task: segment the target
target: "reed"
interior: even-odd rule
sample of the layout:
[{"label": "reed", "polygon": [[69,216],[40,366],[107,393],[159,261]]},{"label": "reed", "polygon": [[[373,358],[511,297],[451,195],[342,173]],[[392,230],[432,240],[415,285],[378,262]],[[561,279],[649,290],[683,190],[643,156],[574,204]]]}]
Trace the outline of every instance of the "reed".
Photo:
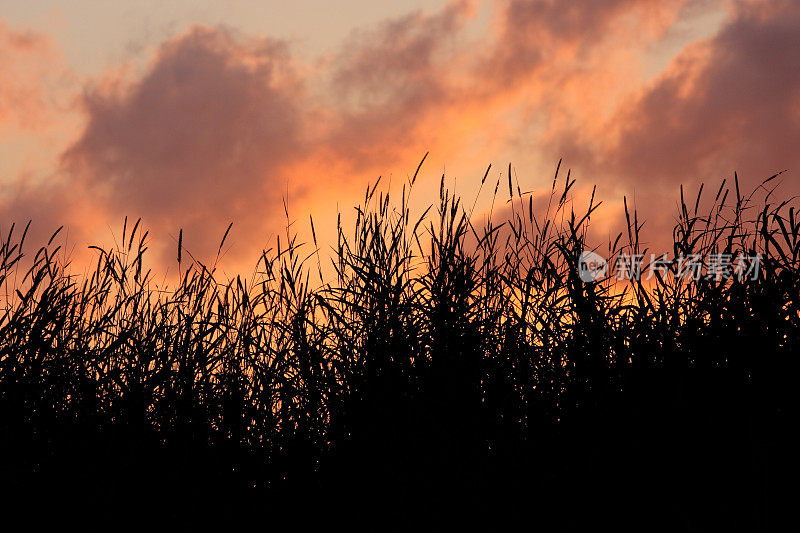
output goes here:
[{"label": "reed", "polygon": [[[30,257],[24,249],[26,232],[12,226],[0,245],[0,466],[25,505],[70,507],[91,500],[96,513],[118,514],[144,506],[150,514],[197,517],[229,508],[232,517],[264,512],[264,521],[296,524],[316,515],[320,522],[390,520],[395,524],[497,523],[518,518],[570,530],[632,512],[643,519],[670,508],[675,528],[736,520],[748,530],[767,530],[782,502],[782,466],[790,447],[781,443],[793,414],[790,398],[800,326],[800,224],[792,200],[777,200],[774,175],[748,196],[724,182],[703,211],[702,188],[693,202],[681,195],[672,255],[761,254],[756,279],[680,279],[675,262],[648,281],[607,278],[587,284],[578,275],[579,256],[588,246],[587,229],[597,204],[593,193],[585,213],[572,211],[573,178],[558,165],[546,212],[535,212],[531,196],[514,187],[508,170],[507,218],[479,222],[442,183],[439,198],[420,218],[411,219],[409,201],[417,174],[404,186],[398,202],[376,184],[368,187],[351,232],[340,223],[330,279],[324,276],[312,221],[313,247],[289,233],[263,254],[252,276],[220,280],[216,267],[193,260],[178,241],[179,282],[165,289],[146,268],[147,232],[126,220],[118,247],[96,248],[96,263],[86,276],[73,275],[53,239]],[[639,216],[626,207],[627,230],[602,250],[611,263],[623,254],[642,253]],[[493,193],[502,202],[501,181]]]}]

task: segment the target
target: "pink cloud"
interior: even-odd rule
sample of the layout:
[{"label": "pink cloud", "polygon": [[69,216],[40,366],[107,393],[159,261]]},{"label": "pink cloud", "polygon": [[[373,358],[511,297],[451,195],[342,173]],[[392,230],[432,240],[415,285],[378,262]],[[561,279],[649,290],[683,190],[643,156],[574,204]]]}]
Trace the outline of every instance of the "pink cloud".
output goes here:
[{"label": "pink cloud", "polygon": [[[163,257],[172,258],[174,244],[164,236],[184,228],[185,243],[200,256],[212,254],[225,227],[233,220],[238,254],[247,257],[284,223],[281,196],[288,191],[304,213],[329,200],[331,192],[357,188],[396,165],[411,166],[429,149],[455,161],[485,154],[490,163],[496,155],[475,140],[503,132],[503,145],[515,154],[528,149],[548,166],[562,156],[583,185],[599,182],[599,196],[634,192],[641,211],[664,207],[663,193],[675,200],[679,182],[713,178],[739,170],[745,183],[798,162],[792,141],[798,137],[800,79],[794,33],[800,22],[797,5],[787,2],[737,3],[717,35],[688,45],[655,80],[645,83],[636,63],[686,15],[686,2],[607,0],[571,6],[544,0],[500,2],[490,32],[476,36],[465,29],[475,11],[470,2],[454,2],[435,13],[414,13],[354,34],[321,68],[298,64],[284,42],[243,36],[224,28],[193,27],[163,44],[141,74],[116,69],[86,85],[81,99],[86,126],[62,155],[62,176],[45,188],[22,187],[7,196],[3,217],[29,212],[38,216],[103,219],[117,225],[124,215],[140,217],[158,234]],[[58,201],[65,196],[82,197],[68,209]],[[661,224],[670,224],[673,211],[663,210]]]},{"label": "pink cloud", "polygon": [[648,84],[632,87],[610,115],[597,121],[580,120],[565,124],[552,124],[543,137],[545,149],[563,156],[581,178],[598,182],[604,194],[627,195],[630,203],[634,196],[641,216],[647,220],[649,238],[669,237],[681,183],[687,185],[687,191],[696,191],[701,181],[715,190],[723,177],[732,180],[734,170],[738,172],[742,188],[747,191],[777,171],[789,169],[783,190],[790,195],[800,192],[795,174],[800,167],[796,141],[800,136],[800,64],[797,46],[797,29],[800,25],[800,6],[792,1],[735,2],[720,30],[710,38],[692,43],[681,51],[658,77]]},{"label": "pink cloud", "polygon": [[48,85],[54,85],[61,74],[60,58],[57,50],[48,35],[29,31],[19,31],[11,29],[4,21],[0,20],[0,135],[10,135],[43,127],[52,119],[53,106],[52,95],[48,93]]},{"label": "pink cloud", "polygon": [[277,220],[281,194],[285,191],[289,167],[304,151],[301,103],[304,89],[284,43],[265,39],[237,39],[229,29],[196,27],[164,44],[143,76],[130,84],[113,77],[89,87],[82,98],[88,120],[84,133],[63,155],[64,165],[84,192],[96,199],[109,216],[144,217],[146,225],[176,234],[184,227],[188,245],[202,258],[216,251],[216,240],[230,221],[236,221],[239,235],[255,234],[263,237],[269,224]]},{"label": "pink cloud", "polygon": [[784,168],[798,167],[800,160],[796,148],[796,140],[800,134],[800,63],[797,51],[797,29],[800,25],[800,4],[788,2],[766,2],[759,5],[742,4],[722,30],[709,41],[686,50],[653,85],[644,89],[632,103],[621,107],[614,119],[618,129],[616,144],[601,156],[601,163],[634,183],[646,175],[650,180],[675,181],[682,179],[713,178],[737,170],[750,183]]},{"label": "pink cloud", "polygon": [[[429,15],[419,12],[386,22],[371,31],[355,33],[333,60],[330,68],[331,92],[335,101],[327,137],[321,144],[322,151],[338,154],[354,169],[380,172],[404,158],[416,159],[440,142],[437,136],[451,134],[447,122],[453,110],[464,106],[469,98],[463,87],[464,51],[456,47],[460,33],[473,13],[471,2],[451,2],[440,12]],[[434,116],[438,117],[438,129],[430,126]]]}]

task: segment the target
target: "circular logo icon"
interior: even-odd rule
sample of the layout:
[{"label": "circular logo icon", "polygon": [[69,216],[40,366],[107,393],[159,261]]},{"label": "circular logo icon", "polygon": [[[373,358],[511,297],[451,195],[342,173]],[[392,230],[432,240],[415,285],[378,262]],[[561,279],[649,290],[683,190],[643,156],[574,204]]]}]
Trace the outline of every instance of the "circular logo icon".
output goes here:
[{"label": "circular logo icon", "polygon": [[590,251],[583,251],[579,257],[578,264],[579,277],[584,282],[589,283],[597,280],[605,276],[608,266],[606,259],[594,252]]}]

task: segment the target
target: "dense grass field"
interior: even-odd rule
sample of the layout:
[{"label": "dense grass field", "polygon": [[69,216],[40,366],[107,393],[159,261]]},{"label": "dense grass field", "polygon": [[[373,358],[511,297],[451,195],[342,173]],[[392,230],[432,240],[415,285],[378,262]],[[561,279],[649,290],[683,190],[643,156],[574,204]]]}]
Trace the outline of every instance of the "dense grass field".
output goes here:
[{"label": "dense grass field", "polygon": [[724,255],[760,258],[754,276],[719,276],[705,268],[697,279],[680,277],[677,261],[639,279],[581,280],[579,269],[591,212],[572,212],[572,178],[557,171],[547,211],[539,212],[509,179],[485,184],[509,210],[502,220],[480,220],[444,187],[430,210],[419,219],[409,217],[410,180],[398,199],[369,186],[353,228],[340,227],[332,268],[315,240],[301,245],[291,233],[265,252],[254,275],[221,280],[216,267],[193,261],[179,242],[176,253],[182,280],[166,290],[146,268],[147,232],[127,220],[118,247],[96,250],[97,265],[86,277],[72,274],[56,243],[28,251],[23,228],[11,228],[0,245],[0,476],[11,495],[3,499],[4,517],[17,514],[35,522],[46,515],[112,524],[123,519],[153,522],[258,521],[264,528],[344,525],[352,529],[449,530],[462,525],[490,531],[521,523],[539,531],[774,531],[790,514],[789,467],[796,462],[794,393],[800,332],[800,221],[791,201],[782,199],[774,177],[746,196],[735,179],[710,192],[681,196],[670,250],[646,250],[640,243],[640,214],[626,211],[627,231],[595,251],[613,263],[621,257],[642,253],[646,275],[650,252],[669,252],[672,257]]}]

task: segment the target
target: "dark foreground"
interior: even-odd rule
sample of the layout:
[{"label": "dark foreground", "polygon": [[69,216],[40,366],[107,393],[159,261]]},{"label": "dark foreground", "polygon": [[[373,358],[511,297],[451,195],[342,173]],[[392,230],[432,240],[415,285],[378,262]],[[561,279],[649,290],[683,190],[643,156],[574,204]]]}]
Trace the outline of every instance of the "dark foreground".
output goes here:
[{"label": "dark foreground", "polygon": [[[313,247],[289,239],[266,251],[253,278],[218,281],[213,267],[181,263],[182,279],[170,292],[159,292],[143,263],[146,235],[125,225],[121,247],[99,252],[96,271],[86,280],[69,276],[52,245],[20,260],[22,232],[10,233],[0,248],[0,284],[6,303],[0,323],[0,475],[6,495],[0,501],[4,519],[18,517],[26,523],[76,521],[113,526],[255,524],[261,529],[506,530],[516,525],[539,531],[785,531],[794,506],[797,458],[795,391],[800,330],[800,224],[790,203],[756,199],[769,182],[750,197],[720,192],[708,202],[682,199],[670,255],[760,254],[756,276],[680,278],[675,264],[649,281],[582,281],[578,273],[588,217],[570,214],[570,178],[554,192],[546,212],[535,213],[532,201],[509,188],[513,210],[499,222],[480,223],[443,189],[438,208],[418,223],[406,214],[407,189],[398,207],[370,188],[353,232],[340,230],[332,280],[325,280]],[[627,212],[628,232],[598,252],[611,259],[635,252],[649,254],[640,244],[638,215]]]}]

